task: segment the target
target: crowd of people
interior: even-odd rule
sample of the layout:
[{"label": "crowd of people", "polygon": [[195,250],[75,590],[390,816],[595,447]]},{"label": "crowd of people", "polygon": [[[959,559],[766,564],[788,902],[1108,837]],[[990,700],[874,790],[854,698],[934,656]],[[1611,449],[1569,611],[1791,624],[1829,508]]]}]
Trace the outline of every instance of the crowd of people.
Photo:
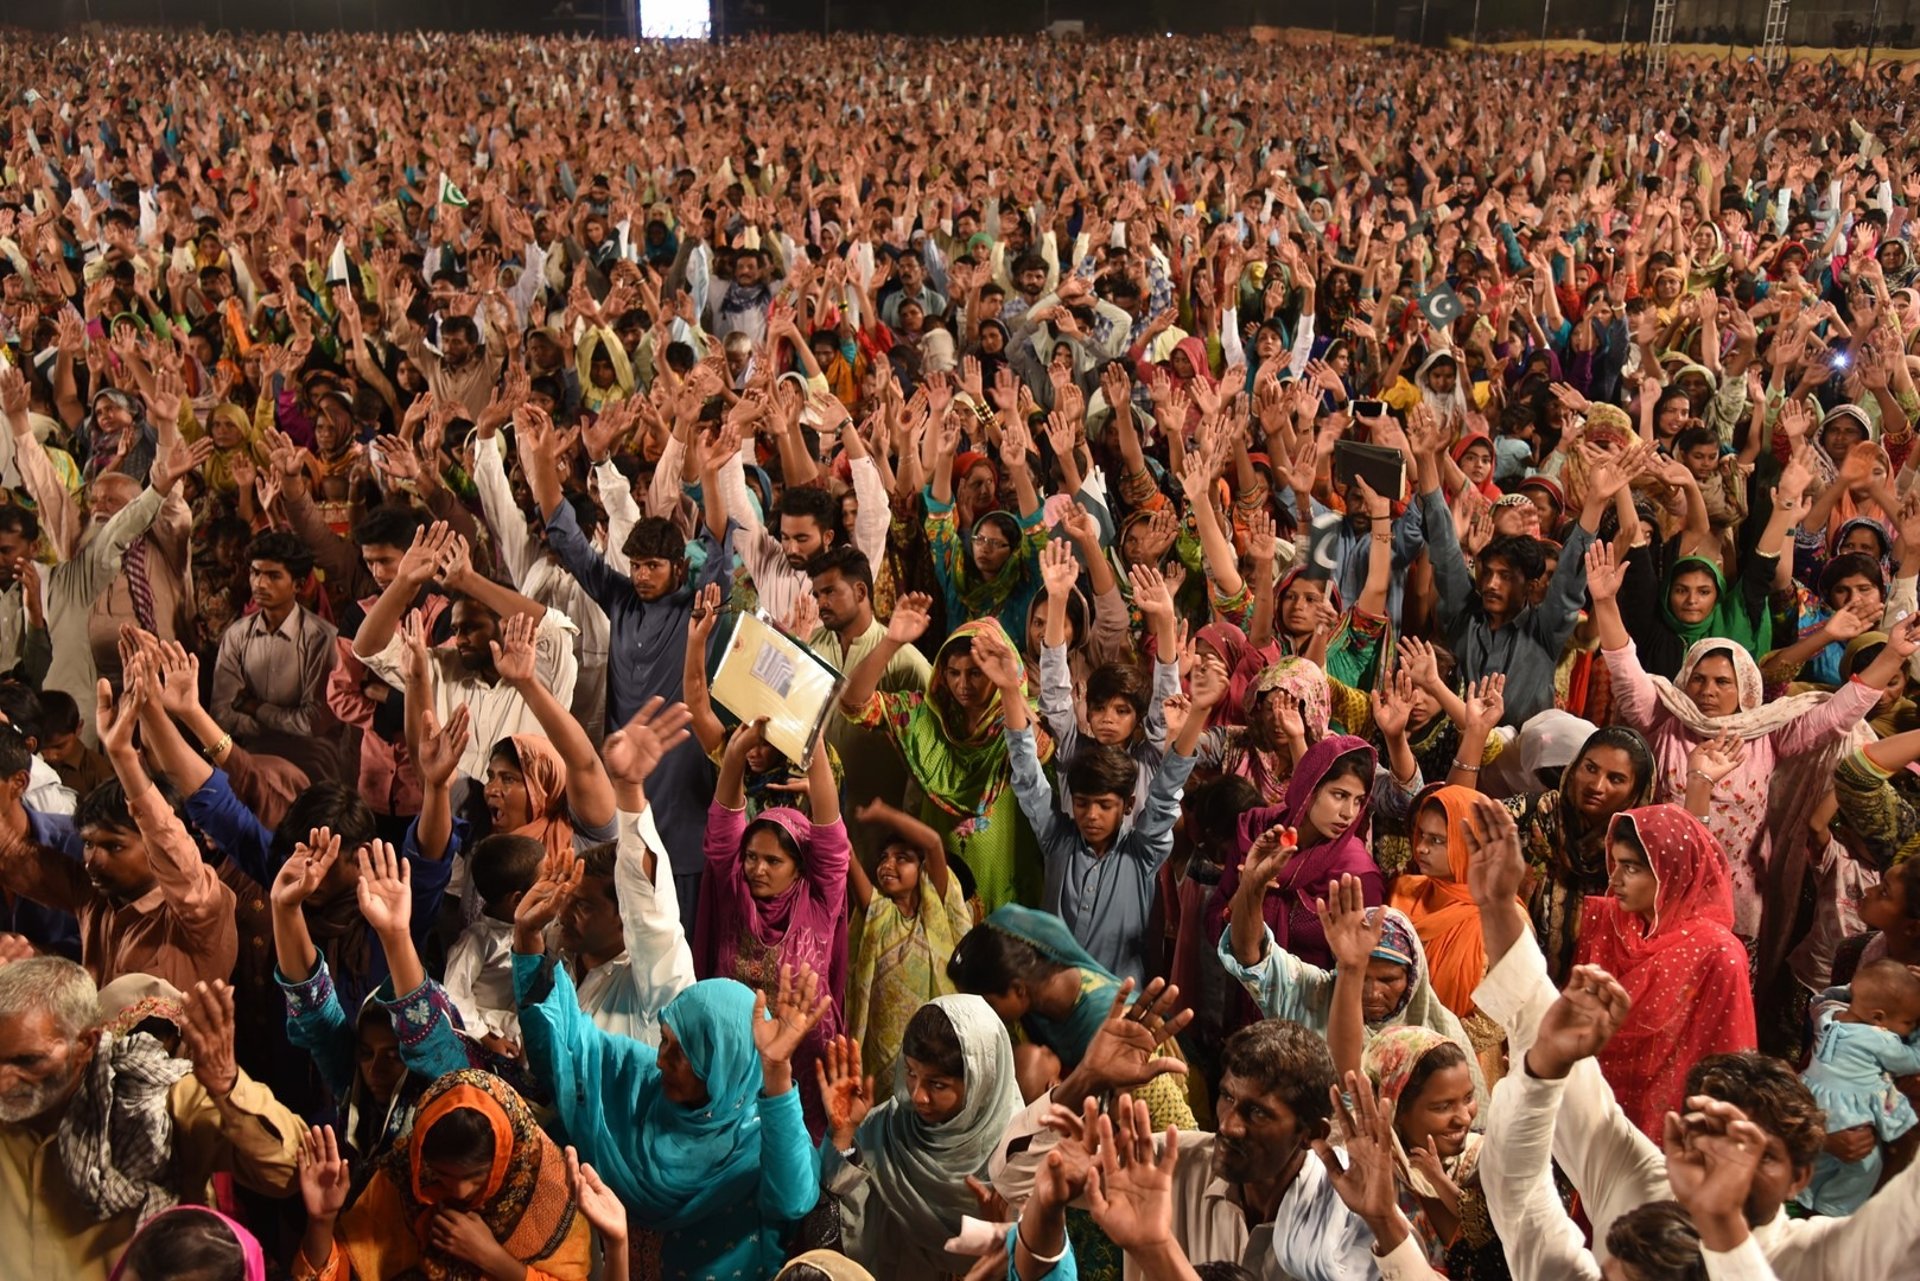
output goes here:
[{"label": "crowd of people", "polygon": [[[1920,1235],[1920,611],[1920,265],[1908,243],[1920,197],[1913,76],[1899,67],[1674,65],[1217,40],[758,40],[694,47],[442,35],[273,37],[113,31],[0,46],[0,1275],[102,1281],[1060,1278],[1888,1279],[1910,1275]],[[807,749],[790,644],[835,678]],[[780,718],[741,709],[740,663]]]}]

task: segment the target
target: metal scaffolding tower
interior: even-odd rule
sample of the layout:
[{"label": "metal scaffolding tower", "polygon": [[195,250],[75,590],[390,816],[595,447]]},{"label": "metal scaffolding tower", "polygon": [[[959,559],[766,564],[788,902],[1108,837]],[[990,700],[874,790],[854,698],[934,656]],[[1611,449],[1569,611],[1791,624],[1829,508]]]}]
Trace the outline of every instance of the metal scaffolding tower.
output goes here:
[{"label": "metal scaffolding tower", "polygon": [[1762,60],[1765,71],[1770,75],[1776,74],[1783,69],[1786,63],[1786,45],[1789,8],[1789,0],[1769,0],[1763,39]]},{"label": "metal scaffolding tower", "polygon": [[1675,0],[1655,0],[1648,42],[1646,73],[1649,77],[1663,75],[1665,71],[1674,18]]}]

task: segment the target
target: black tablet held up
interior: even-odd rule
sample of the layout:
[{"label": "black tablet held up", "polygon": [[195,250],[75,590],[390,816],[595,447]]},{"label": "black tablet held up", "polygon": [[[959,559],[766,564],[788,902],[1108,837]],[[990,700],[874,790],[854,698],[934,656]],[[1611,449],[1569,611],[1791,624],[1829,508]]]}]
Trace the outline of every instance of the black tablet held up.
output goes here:
[{"label": "black tablet held up", "polygon": [[1333,456],[1333,478],[1336,486],[1344,490],[1355,475],[1364,479],[1375,491],[1393,502],[1404,499],[1406,488],[1406,459],[1398,449],[1342,439],[1335,444]]}]

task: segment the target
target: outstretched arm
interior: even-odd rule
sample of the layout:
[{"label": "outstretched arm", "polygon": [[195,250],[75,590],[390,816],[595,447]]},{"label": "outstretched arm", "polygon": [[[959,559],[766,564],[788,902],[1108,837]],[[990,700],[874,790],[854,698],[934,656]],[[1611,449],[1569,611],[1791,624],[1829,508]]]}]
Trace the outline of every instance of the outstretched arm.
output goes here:
[{"label": "outstretched arm", "polygon": [[519,693],[565,764],[567,805],[579,825],[596,828],[605,826],[615,815],[615,799],[612,784],[588,735],[566,707],[561,705],[537,669],[535,635],[538,627],[534,618],[524,613],[503,619],[500,641],[490,642],[497,674]]},{"label": "outstretched arm", "polygon": [[884,636],[849,676],[841,701],[842,711],[850,717],[858,716],[877,690],[888,666],[900,649],[919,640],[930,624],[931,597],[923,593],[909,593],[897,600]]},{"label": "outstretched arm", "polygon": [[714,710],[707,683],[707,661],[708,649],[721,607],[721,592],[718,584],[709,584],[697,594],[690,615],[687,641],[683,658],[683,699],[690,714],[692,731],[702,750],[710,756],[724,748],[726,737],[724,724]]},{"label": "outstretched arm", "polygon": [[355,635],[353,653],[363,660],[381,653],[392,640],[403,616],[421,591],[433,578],[442,560],[456,537],[444,522],[437,522],[416,531],[412,543],[402,557],[392,581],[368,611]]}]

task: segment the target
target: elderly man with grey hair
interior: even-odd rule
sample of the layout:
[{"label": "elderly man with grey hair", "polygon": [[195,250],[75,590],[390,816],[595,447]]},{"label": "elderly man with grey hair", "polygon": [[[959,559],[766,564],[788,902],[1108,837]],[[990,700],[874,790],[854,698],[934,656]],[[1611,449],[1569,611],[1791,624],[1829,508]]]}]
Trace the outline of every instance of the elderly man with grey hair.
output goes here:
[{"label": "elderly man with grey hair", "polygon": [[185,995],[181,1024],[183,1059],[144,1032],[118,1037],[100,1030],[98,989],[84,968],[63,958],[41,957],[0,964],[0,1235],[8,1276],[103,1281],[144,1220],[177,1203],[205,1203],[214,1172],[229,1169],[242,1185],[271,1196],[289,1196],[297,1186],[297,1152],[303,1124],[266,1089],[240,1072],[234,1060],[232,991],[225,983],[200,984]]}]

